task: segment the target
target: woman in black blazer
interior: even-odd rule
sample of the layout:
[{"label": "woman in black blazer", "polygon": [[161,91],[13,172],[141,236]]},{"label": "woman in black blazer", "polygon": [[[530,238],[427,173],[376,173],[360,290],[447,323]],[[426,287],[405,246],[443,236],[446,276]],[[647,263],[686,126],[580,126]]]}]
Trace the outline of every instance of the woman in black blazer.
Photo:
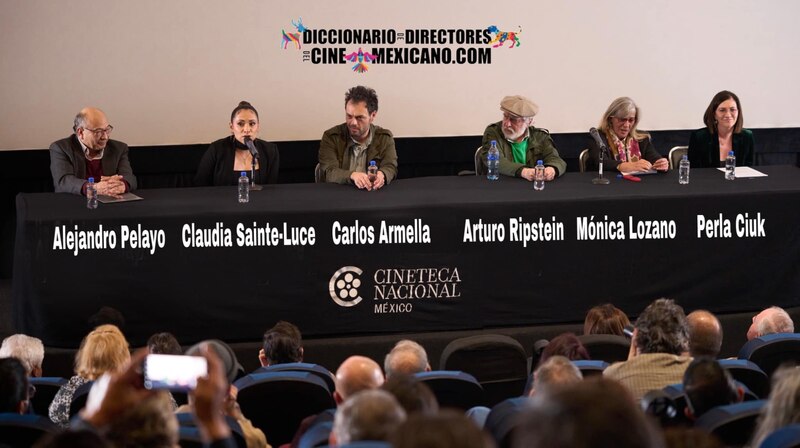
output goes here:
[{"label": "woman in black blazer", "polygon": [[258,153],[254,181],[258,184],[272,184],[277,183],[279,164],[279,153],[276,145],[257,138],[259,129],[259,119],[257,110],[248,102],[242,100],[231,114],[230,128],[232,135],[216,141],[211,144],[203,156],[197,170],[194,182],[196,186],[209,186],[236,185],[240,176],[240,172],[244,171],[251,177],[252,156],[245,142],[245,138],[251,139]]},{"label": "woman in black blazer", "polygon": [[729,91],[721,91],[714,96],[704,115],[705,128],[699,129],[691,134],[688,150],[688,156],[692,167],[724,167],[727,156],[730,151],[734,152],[737,166],[752,166],[754,162],[754,139],[751,131],[743,128],[743,116],[739,98],[733,93]]}]

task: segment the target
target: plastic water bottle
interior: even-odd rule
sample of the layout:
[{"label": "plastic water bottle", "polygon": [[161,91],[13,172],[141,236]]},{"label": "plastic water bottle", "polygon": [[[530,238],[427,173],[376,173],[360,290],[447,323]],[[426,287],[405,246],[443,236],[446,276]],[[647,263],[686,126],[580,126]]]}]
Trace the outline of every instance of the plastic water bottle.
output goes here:
[{"label": "plastic water bottle", "polygon": [[687,155],[683,155],[681,160],[679,164],[679,184],[689,184],[690,168],[690,163]]},{"label": "plastic water bottle", "polygon": [[86,205],[88,209],[96,209],[98,206],[98,202],[96,186],[93,177],[88,178],[88,183],[86,189],[86,197],[87,201]]},{"label": "plastic water bottle", "polygon": [[545,168],[542,160],[538,160],[537,164],[534,168],[534,190],[543,190],[545,187]]},{"label": "plastic water bottle", "polygon": [[368,178],[370,182],[370,183],[374,183],[377,177],[378,168],[375,161],[373,160],[368,163],[370,164],[369,165],[367,171]]},{"label": "plastic water bottle", "polygon": [[733,151],[730,151],[726,159],[725,166],[725,180],[735,180],[735,171],[736,159]]},{"label": "plastic water bottle", "polygon": [[499,152],[496,140],[492,140],[490,148],[487,154],[487,179],[494,181],[499,179]]},{"label": "plastic water bottle", "polygon": [[238,203],[249,203],[249,198],[250,186],[248,177],[246,172],[242,171],[238,183]]}]

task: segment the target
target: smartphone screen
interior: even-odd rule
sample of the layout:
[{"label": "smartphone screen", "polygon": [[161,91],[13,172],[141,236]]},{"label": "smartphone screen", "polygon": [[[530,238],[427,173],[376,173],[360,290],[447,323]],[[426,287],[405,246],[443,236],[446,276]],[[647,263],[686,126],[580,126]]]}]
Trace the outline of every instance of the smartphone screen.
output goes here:
[{"label": "smartphone screen", "polygon": [[190,391],[196,387],[198,377],[207,375],[207,362],[205,358],[196,356],[172,355],[151,354],[146,357],[144,365],[144,387],[148,389],[164,389],[172,391]]}]

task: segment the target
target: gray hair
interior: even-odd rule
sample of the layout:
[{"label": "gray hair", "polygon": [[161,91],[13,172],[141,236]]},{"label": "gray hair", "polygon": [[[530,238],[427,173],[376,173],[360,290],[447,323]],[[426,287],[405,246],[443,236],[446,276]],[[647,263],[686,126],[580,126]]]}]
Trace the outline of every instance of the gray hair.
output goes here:
[{"label": "gray hair", "polygon": [[631,113],[635,113],[635,120],[630,132],[630,136],[637,140],[649,137],[649,134],[638,130],[638,125],[641,118],[641,111],[637,104],[629,97],[618,97],[608,107],[603,116],[598,126],[599,130],[605,133],[610,127],[610,121],[612,117],[622,118]]},{"label": "gray hair", "polygon": [[78,128],[85,128],[86,124],[86,120],[87,114],[83,111],[85,110],[80,110],[76,115],[74,119],[73,126],[73,131],[76,132]]},{"label": "gray hair", "polygon": [[384,371],[387,378],[396,373],[412,374],[426,371],[429,367],[429,363],[426,351],[421,345],[414,341],[405,339],[397,342],[390,352],[386,356],[384,362]]},{"label": "gray hair", "polygon": [[405,421],[407,415],[393,395],[383,390],[377,389],[358,392],[344,402],[336,411],[332,430],[338,446],[364,440],[387,441],[399,425]]},{"label": "gray hair", "polygon": [[773,306],[768,309],[773,312],[768,314],[765,318],[761,319],[758,324],[758,332],[759,336],[776,333],[794,333],[794,325],[792,320],[788,313],[784,309],[777,306]]},{"label": "gray hair", "polygon": [[538,394],[550,388],[557,387],[582,381],[583,376],[580,370],[567,358],[563,356],[558,355],[548,358],[534,373],[534,381],[533,390]]},{"label": "gray hair", "polygon": [[25,368],[29,377],[34,368],[41,368],[44,356],[44,346],[40,339],[22,334],[15,334],[4,339],[0,348],[0,358],[13,357],[19,359]]}]

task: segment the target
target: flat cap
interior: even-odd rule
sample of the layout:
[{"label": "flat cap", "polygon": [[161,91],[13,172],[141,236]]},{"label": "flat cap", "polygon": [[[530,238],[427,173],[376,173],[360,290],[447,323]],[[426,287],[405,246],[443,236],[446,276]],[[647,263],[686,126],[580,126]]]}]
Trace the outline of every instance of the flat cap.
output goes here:
[{"label": "flat cap", "polygon": [[527,98],[520,95],[514,95],[512,96],[507,96],[503,98],[500,104],[501,110],[522,117],[534,117],[538,112],[540,107]]}]

